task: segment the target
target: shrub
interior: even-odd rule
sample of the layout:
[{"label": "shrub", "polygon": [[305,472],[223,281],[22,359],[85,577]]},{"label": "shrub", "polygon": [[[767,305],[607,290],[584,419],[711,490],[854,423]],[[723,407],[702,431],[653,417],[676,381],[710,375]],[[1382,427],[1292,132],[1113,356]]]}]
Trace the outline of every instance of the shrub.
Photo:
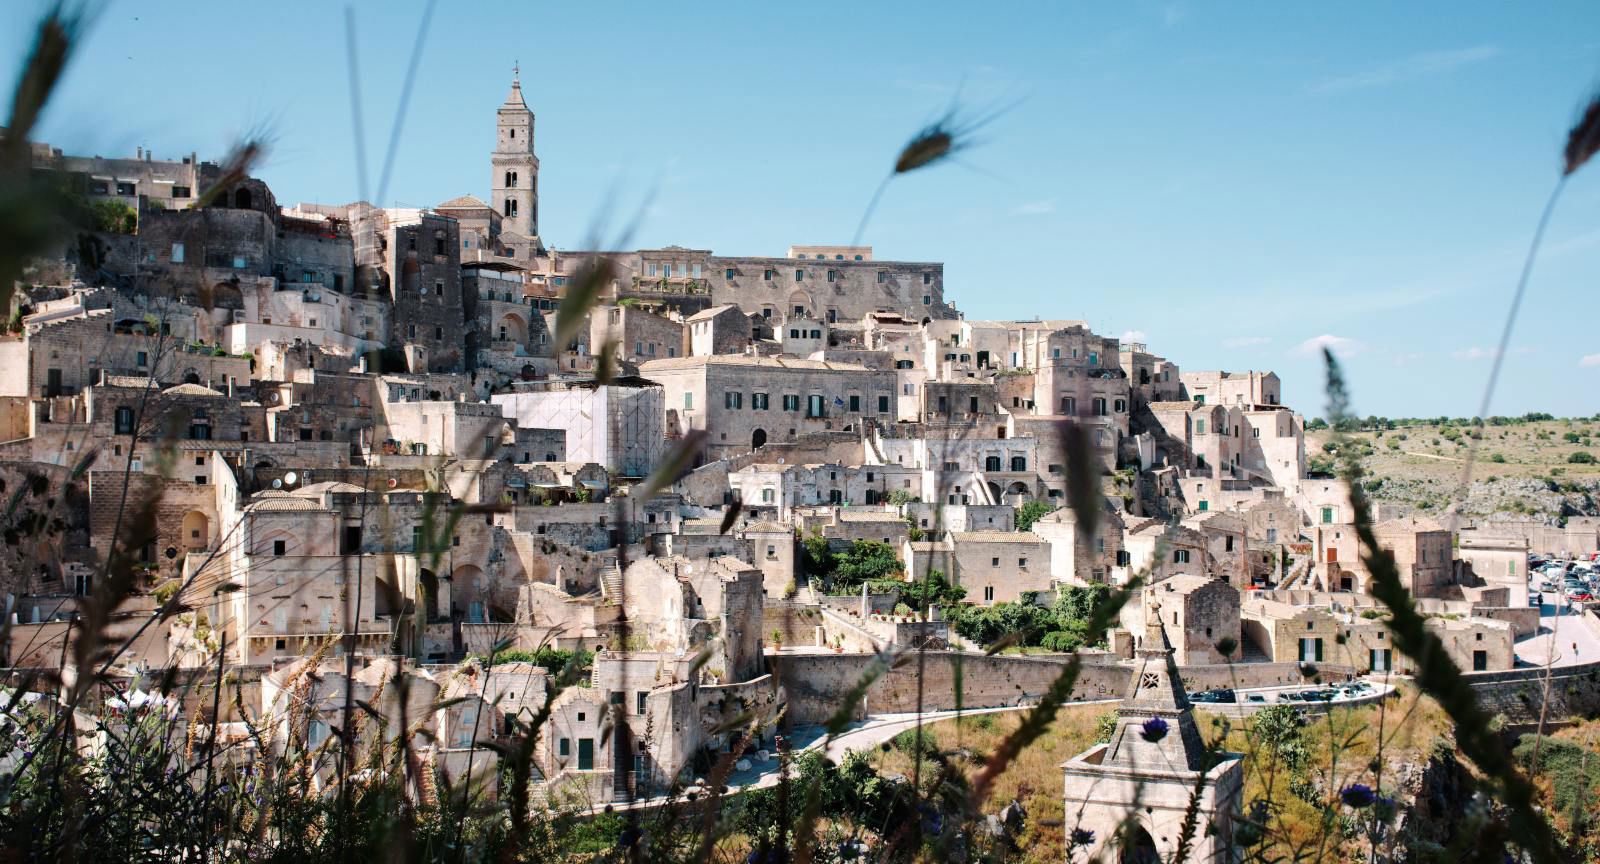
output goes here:
[{"label": "shrub", "polygon": [[1594,464],[1597,458],[1591,453],[1579,450],[1573,453],[1568,456],[1566,461],[1571,464]]},{"label": "shrub", "polygon": [[1494,453],[1489,456],[1489,461],[1493,463],[1503,464],[1507,461],[1503,454],[1498,453]]}]

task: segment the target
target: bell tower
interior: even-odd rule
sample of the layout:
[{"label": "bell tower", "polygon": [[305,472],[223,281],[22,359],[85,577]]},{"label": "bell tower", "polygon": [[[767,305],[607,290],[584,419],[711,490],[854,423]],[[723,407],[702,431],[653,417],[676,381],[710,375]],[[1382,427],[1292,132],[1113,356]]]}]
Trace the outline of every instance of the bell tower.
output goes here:
[{"label": "bell tower", "polygon": [[537,181],[539,164],[534,149],[534,116],[525,103],[520,86],[520,65],[514,68],[513,82],[509,95],[497,111],[496,145],[491,155],[492,169],[492,206],[502,217],[502,231],[533,237],[538,236],[538,194]]}]

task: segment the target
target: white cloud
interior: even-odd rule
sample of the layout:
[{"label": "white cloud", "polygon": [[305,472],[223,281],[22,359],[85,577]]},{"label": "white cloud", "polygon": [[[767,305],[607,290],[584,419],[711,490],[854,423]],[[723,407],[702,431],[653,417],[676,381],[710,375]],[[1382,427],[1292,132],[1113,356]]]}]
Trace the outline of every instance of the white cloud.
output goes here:
[{"label": "white cloud", "polygon": [[1310,86],[1311,92],[1328,93],[1391,85],[1411,80],[1445,74],[1461,67],[1486,61],[1500,55],[1501,49],[1494,45],[1479,45],[1461,49],[1423,52],[1374,66],[1366,70],[1346,75],[1326,78]]},{"label": "white cloud", "polygon": [[1031,216],[1046,215],[1056,212],[1056,199],[1052,198],[1023,204],[1017,207],[1012,211],[1013,215]]},{"label": "white cloud", "polygon": [[1311,356],[1320,356],[1325,349],[1340,358],[1352,356],[1365,348],[1361,343],[1349,338],[1330,334],[1324,334],[1305,340],[1294,349],[1294,353]]},{"label": "white cloud", "polygon": [[1162,8],[1163,27],[1170,28],[1175,27],[1184,21],[1188,15],[1188,11],[1186,7],[1178,3],[1171,3]]},{"label": "white cloud", "polygon": [[1578,364],[1580,368],[1600,368],[1600,353],[1583,356],[1580,360]]},{"label": "white cloud", "polygon": [[1236,349],[1266,345],[1272,341],[1271,337],[1261,336],[1243,336],[1224,339],[1221,344],[1224,349]]},{"label": "white cloud", "polygon": [[1121,342],[1125,343],[1132,342],[1143,343],[1147,341],[1147,332],[1140,330],[1126,330],[1121,337]]},{"label": "white cloud", "polygon": [[[1453,359],[1462,360],[1474,360],[1491,359],[1499,355],[1498,349],[1489,349],[1476,346],[1454,351],[1451,355]],[[1511,348],[1508,353],[1512,356],[1526,355],[1534,353],[1535,349],[1527,347]]]}]

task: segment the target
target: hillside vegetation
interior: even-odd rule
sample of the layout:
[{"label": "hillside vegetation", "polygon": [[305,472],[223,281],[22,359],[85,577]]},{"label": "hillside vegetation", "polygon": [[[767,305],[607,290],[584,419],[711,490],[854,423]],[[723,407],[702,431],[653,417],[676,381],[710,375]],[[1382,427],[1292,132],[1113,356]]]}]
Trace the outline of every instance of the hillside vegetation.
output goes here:
[{"label": "hillside vegetation", "polygon": [[[1600,515],[1600,417],[1558,419],[1534,413],[1522,418],[1492,418],[1480,425],[1468,419],[1394,420],[1366,418],[1358,431],[1349,432],[1350,444],[1361,454],[1371,496],[1381,502],[1413,507],[1423,512],[1443,512],[1455,497],[1472,440],[1479,442],[1465,514],[1500,518],[1550,520],[1579,515]],[[1313,471],[1329,470],[1337,450],[1332,430],[1308,426],[1307,455]]]}]

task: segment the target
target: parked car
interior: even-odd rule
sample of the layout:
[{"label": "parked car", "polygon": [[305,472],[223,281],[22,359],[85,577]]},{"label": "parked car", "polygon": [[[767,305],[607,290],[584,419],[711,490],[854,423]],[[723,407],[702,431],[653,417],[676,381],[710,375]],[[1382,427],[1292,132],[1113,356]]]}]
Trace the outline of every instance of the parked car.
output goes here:
[{"label": "parked car", "polygon": [[1237,702],[1237,696],[1234,690],[1225,688],[1198,692],[1189,695],[1189,700],[1194,703],[1213,704],[1232,704]]},{"label": "parked car", "polygon": [[1585,603],[1593,601],[1594,597],[1592,593],[1586,589],[1568,593],[1568,599],[1573,602],[1578,603]]}]

